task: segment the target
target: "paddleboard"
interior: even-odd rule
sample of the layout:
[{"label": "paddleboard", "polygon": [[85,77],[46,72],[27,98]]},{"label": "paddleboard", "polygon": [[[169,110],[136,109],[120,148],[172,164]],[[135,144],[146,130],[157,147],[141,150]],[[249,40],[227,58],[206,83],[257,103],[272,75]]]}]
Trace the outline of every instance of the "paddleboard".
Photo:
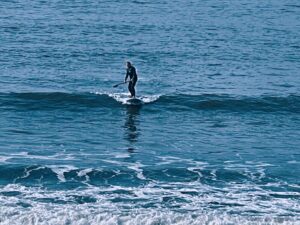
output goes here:
[{"label": "paddleboard", "polygon": [[127,103],[133,105],[140,105],[144,103],[141,99],[137,98],[130,98],[126,100]]}]

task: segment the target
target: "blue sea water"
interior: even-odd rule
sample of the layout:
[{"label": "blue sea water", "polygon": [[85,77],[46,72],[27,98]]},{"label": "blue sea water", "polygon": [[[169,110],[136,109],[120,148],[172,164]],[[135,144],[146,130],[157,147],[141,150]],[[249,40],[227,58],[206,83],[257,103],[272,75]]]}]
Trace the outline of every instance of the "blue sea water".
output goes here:
[{"label": "blue sea water", "polygon": [[[213,224],[217,225],[248,224],[300,224],[300,33],[300,0],[269,0],[263,1],[227,0],[169,0],[125,0],[99,1],[93,0],[55,0],[51,1],[8,0],[0,2],[0,126],[0,224],[187,224]],[[131,60],[137,69],[139,77],[137,93],[144,103],[138,105],[126,103],[127,86],[111,87],[124,79],[126,60]]]}]

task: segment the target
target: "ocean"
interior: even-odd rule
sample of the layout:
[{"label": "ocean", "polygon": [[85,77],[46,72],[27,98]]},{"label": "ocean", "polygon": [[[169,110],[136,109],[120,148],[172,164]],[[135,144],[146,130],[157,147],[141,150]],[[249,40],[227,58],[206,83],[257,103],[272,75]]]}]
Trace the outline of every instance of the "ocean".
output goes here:
[{"label": "ocean", "polygon": [[[112,225],[186,225],[239,225],[300,224],[300,33],[300,0],[268,0],[264,1],[226,0],[173,0],[113,0],[109,1],[83,0],[33,0],[8,0],[0,2],[0,73],[1,77],[0,108],[0,224],[73,225],[105,224]],[[128,90],[126,84],[113,88],[114,84],[124,81],[126,60],[132,61],[138,72],[137,97],[143,100],[139,105],[127,101]]]}]

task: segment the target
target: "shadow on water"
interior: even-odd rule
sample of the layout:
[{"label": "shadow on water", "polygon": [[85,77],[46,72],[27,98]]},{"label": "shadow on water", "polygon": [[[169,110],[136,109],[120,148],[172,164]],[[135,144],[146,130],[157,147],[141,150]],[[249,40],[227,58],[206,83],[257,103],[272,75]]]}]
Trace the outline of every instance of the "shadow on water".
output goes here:
[{"label": "shadow on water", "polygon": [[133,153],[135,150],[135,143],[138,141],[138,137],[140,133],[138,128],[139,122],[140,111],[142,106],[140,105],[127,105],[126,108],[126,118],[124,126],[125,129],[124,138],[127,142],[128,140],[128,145],[129,145],[127,149],[129,153]]}]

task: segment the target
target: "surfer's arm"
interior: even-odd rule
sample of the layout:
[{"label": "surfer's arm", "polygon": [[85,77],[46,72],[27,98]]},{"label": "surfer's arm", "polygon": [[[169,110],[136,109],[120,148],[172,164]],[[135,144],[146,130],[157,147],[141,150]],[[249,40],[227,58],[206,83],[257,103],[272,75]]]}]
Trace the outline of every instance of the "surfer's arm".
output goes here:
[{"label": "surfer's arm", "polygon": [[126,82],[129,75],[127,70],[126,73],[125,77],[124,82]]}]

